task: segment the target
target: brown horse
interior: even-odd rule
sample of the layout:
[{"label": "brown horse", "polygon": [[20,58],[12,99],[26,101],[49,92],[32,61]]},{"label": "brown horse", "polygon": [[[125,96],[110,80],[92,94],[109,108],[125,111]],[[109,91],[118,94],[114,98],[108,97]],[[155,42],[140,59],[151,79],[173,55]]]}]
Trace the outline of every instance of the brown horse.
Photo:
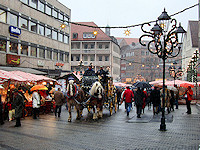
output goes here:
[{"label": "brown horse", "polygon": [[[89,102],[89,106],[93,108],[93,118],[94,120],[98,118],[102,118],[103,114],[103,107],[104,99],[105,93],[104,95],[104,90],[100,82],[96,81],[92,86],[91,90],[90,91],[90,95],[91,97]],[[97,110],[97,115],[96,113],[95,106]]]},{"label": "brown horse", "polygon": [[70,80],[68,85],[67,86],[67,102],[69,115],[68,122],[71,122],[72,115],[71,114],[71,107],[74,106],[75,106],[77,111],[77,115],[76,119],[80,119],[82,115],[82,111],[84,107],[83,107],[82,103],[84,100],[85,95],[83,90],[75,84],[73,80]]}]

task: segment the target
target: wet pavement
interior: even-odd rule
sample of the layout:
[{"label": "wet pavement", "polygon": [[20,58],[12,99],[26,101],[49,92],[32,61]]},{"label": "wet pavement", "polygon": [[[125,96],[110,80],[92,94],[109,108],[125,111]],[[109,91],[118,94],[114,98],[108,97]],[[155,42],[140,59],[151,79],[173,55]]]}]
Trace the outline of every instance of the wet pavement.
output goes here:
[{"label": "wet pavement", "polygon": [[88,113],[86,109],[84,111],[82,120],[76,120],[75,110],[73,110],[72,117],[72,122],[68,122],[68,113],[63,105],[62,113],[60,118],[56,118],[53,113],[50,114],[40,115],[39,119],[34,120],[30,117],[21,120],[22,127],[14,128],[15,121],[10,122],[6,121],[4,125],[0,126],[0,149],[2,150],[6,149],[17,150],[21,149],[26,150],[45,150],[49,149],[58,150],[131,150],[174,150],[178,149],[183,150],[198,150],[200,147],[200,109],[195,105],[192,106],[192,114],[186,114],[186,106],[184,105],[179,106],[179,109],[166,115],[166,124],[167,132],[159,131],[161,114],[154,116],[151,109],[146,108],[142,118],[137,118],[135,112],[135,106],[127,118],[123,104],[118,111],[118,112],[109,117],[109,111],[104,109],[103,118],[96,121],[92,121],[92,115]]}]

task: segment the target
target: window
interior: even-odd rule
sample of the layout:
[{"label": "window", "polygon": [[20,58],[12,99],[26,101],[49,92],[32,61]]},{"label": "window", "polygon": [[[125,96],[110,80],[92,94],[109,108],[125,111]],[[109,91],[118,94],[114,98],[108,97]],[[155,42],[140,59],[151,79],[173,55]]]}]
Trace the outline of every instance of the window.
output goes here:
[{"label": "window", "polygon": [[36,57],[37,57],[37,49],[36,44],[35,46],[31,46],[30,51],[30,55]]},{"label": "window", "polygon": [[75,60],[73,59],[73,55],[71,55],[71,61]]},{"label": "window", "polygon": [[145,52],[143,51],[141,51],[141,55],[144,56],[145,54]]},{"label": "window", "polygon": [[97,57],[99,58],[99,61],[102,61],[102,56]]},{"label": "window", "polygon": [[44,47],[40,47],[39,50],[39,57],[41,58],[45,58],[45,51]]},{"label": "window", "polygon": [[64,24],[68,25],[69,23],[68,24],[69,18],[66,16],[64,16]]},{"label": "window", "polygon": [[83,60],[85,61],[88,61],[88,55],[84,55],[83,59],[84,58]]},{"label": "window", "polygon": [[11,53],[15,53],[18,54],[18,43],[10,41],[9,49]]},{"label": "window", "polygon": [[10,25],[12,25],[16,27],[18,26],[18,16],[14,15],[15,14],[10,14]]},{"label": "window", "polygon": [[53,8],[52,15],[53,17],[57,18],[58,16],[58,12],[54,9]]},{"label": "window", "polygon": [[102,49],[102,44],[99,44],[99,49]]},{"label": "window", "polygon": [[64,53],[61,52],[60,55],[60,61],[64,61]]},{"label": "window", "polygon": [[76,56],[76,61],[80,61],[80,56]]},{"label": "window", "polygon": [[65,53],[65,62],[69,63],[69,53]]},{"label": "window", "polygon": [[146,51],[146,55],[148,56],[149,55],[149,51]]},{"label": "window", "polygon": [[52,31],[52,39],[57,40],[57,31],[53,30]]},{"label": "window", "polygon": [[109,61],[109,56],[105,56],[105,61]]},{"label": "window", "polygon": [[39,34],[44,36],[44,26],[43,25],[39,25]]},{"label": "window", "polygon": [[105,49],[109,49],[109,45],[107,43],[105,46]]},{"label": "window", "polygon": [[89,33],[83,33],[83,38],[95,38],[95,35],[91,32]]},{"label": "window", "polygon": [[47,49],[47,54],[46,58],[48,59],[52,59],[52,52],[50,48]]},{"label": "window", "polygon": [[37,8],[38,0],[29,0],[30,6],[36,9]]},{"label": "window", "polygon": [[7,42],[6,40],[0,39],[0,51],[2,51],[6,52]]},{"label": "window", "polygon": [[26,4],[28,4],[28,0],[22,0],[20,1]]},{"label": "window", "polygon": [[69,36],[65,35],[64,36],[64,43],[68,44],[69,42]]},{"label": "window", "polygon": [[77,39],[78,37],[78,33],[73,33],[73,39]]},{"label": "window", "polygon": [[20,26],[18,27],[25,29],[29,30],[28,29],[28,20],[24,18],[20,18]]},{"label": "window", "polygon": [[88,44],[84,44],[84,49],[88,49]]},{"label": "window", "polygon": [[45,36],[49,38],[51,38],[51,29],[46,27],[45,30]]},{"label": "window", "polygon": [[58,61],[58,52],[56,51],[54,51],[53,58],[54,60]]},{"label": "window", "polygon": [[39,11],[44,12],[45,4],[44,6],[44,2],[43,4],[40,0],[38,2],[38,10],[41,10]]},{"label": "window", "polygon": [[51,7],[47,5],[46,6],[46,14],[51,15],[52,11]]},{"label": "window", "polygon": [[94,49],[95,45],[96,44],[91,44],[91,49]]},{"label": "window", "polygon": [[24,55],[28,55],[28,44],[24,45],[26,44],[21,44],[20,51],[21,49],[21,54]]},{"label": "window", "polygon": [[62,33],[58,33],[58,41],[63,42],[63,34]]},{"label": "window", "polygon": [[94,61],[95,57],[94,55],[90,55],[90,61]]},{"label": "window", "polygon": [[7,19],[6,15],[6,11],[5,11],[1,9],[0,10],[0,22],[2,22],[6,23],[6,17]]},{"label": "window", "polygon": [[61,21],[62,23],[63,19],[63,14],[59,13],[58,15],[59,21]]},{"label": "window", "polygon": [[37,33],[37,24],[36,23],[31,21],[30,24],[31,28],[31,32],[32,31],[36,33]]}]

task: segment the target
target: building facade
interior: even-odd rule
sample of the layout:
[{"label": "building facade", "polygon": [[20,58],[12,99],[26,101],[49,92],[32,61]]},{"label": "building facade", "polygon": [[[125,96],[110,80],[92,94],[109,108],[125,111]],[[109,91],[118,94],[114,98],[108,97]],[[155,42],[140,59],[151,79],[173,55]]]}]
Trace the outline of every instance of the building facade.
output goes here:
[{"label": "building facade", "polygon": [[[92,63],[92,64],[94,68],[95,72],[100,69],[100,65],[104,67],[104,69],[109,68],[109,72],[111,76],[115,79],[119,78],[120,74],[120,48],[118,44],[117,45],[117,41],[114,37],[106,35],[101,29],[88,27],[87,26],[94,26],[97,27],[97,25],[93,22],[78,22],[81,24],[85,24],[86,26],[82,26],[73,24],[71,26],[71,63],[72,71],[82,71],[86,70],[88,66]],[[83,66],[81,65],[80,67],[80,61],[83,61]],[[95,31],[97,31],[97,35],[92,34]]]},{"label": "building facade", "polygon": [[[127,83],[133,83],[139,78],[144,81],[148,81],[146,82],[162,79],[163,77],[163,61],[157,55],[150,53],[147,47],[142,45],[135,39],[134,38],[132,43],[130,41],[132,40],[128,38],[129,42],[126,42],[126,38],[122,39],[118,38],[119,42],[123,42],[121,49],[121,81]],[[172,79],[174,78],[170,77],[169,70],[170,66],[175,65],[172,63],[176,62],[175,67],[178,69],[181,65],[181,54],[179,54],[176,58],[172,59],[172,58],[167,59],[166,62],[165,70],[166,74],[166,79],[169,80],[174,80]],[[142,42],[148,43],[148,41],[144,41]],[[126,44],[130,42],[131,44]],[[174,51],[177,52],[177,49]]]},{"label": "building facade", "polygon": [[[44,71],[48,71],[49,76],[58,76],[58,72],[71,70],[70,58],[70,48],[71,44],[70,37],[70,24],[65,21],[70,21],[71,14],[71,10],[56,0],[0,0],[0,28],[1,26],[0,35],[0,66],[14,66],[21,67],[38,69]],[[65,28],[61,28],[61,24],[65,24]]]}]

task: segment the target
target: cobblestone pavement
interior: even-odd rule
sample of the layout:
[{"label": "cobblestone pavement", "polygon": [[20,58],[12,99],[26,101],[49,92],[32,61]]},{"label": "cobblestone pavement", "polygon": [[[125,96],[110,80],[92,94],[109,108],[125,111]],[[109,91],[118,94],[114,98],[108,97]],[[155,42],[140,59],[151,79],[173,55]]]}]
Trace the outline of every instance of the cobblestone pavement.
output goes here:
[{"label": "cobblestone pavement", "polygon": [[158,130],[160,126],[160,116],[154,117],[152,115],[152,110],[145,109],[145,113],[139,121],[135,116],[135,108],[131,112],[129,117],[127,117],[123,104],[118,111],[110,117],[109,112],[105,109],[103,118],[97,121],[93,121],[91,115],[85,110],[83,114],[83,119],[79,120],[75,119],[76,115],[73,111],[73,119],[71,123],[67,122],[68,114],[64,107],[60,118],[55,118],[54,114],[50,114],[40,115],[39,120],[34,120],[30,117],[21,120],[22,127],[16,128],[14,126],[16,121],[6,122],[4,125],[0,126],[0,149],[2,150],[6,149],[17,150],[21,149],[26,150],[46,150],[48,149],[59,150],[63,149],[68,150],[141,150],[174,150],[178,149],[183,150],[198,150],[200,143],[200,112],[194,104],[192,107],[192,115],[186,115],[186,105],[179,106],[179,109],[174,111],[169,115],[170,121],[166,121],[167,131],[163,132]]}]

